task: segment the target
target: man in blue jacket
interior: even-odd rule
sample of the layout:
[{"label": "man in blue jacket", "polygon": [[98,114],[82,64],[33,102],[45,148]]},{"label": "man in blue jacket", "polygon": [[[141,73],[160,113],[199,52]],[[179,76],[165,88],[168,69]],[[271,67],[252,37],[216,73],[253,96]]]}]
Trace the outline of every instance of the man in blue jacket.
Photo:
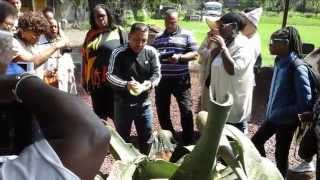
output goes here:
[{"label": "man in blue jacket", "polygon": [[256,147],[258,149],[262,156],[266,156],[264,145],[267,140],[274,134],[276,134],[276,142],[275,157],[277,166],[285,179],[288,167],[288,156],[290,147],[294,132],[299,123],[298,115],[306,111],[311,110],[312,106],[312,94],[311,87],[308,75],[308,68],[304,65],[294,66],[294,62],[296,59],[301,57],[302,51],[300,37],[298,31],[292,27],[287,27],[277,31],[272,34],[269,47],[271,55],[277,55],[275,61],[274,70],[266,113],[267,120],[265,121],[252,138],[252,140]]}]

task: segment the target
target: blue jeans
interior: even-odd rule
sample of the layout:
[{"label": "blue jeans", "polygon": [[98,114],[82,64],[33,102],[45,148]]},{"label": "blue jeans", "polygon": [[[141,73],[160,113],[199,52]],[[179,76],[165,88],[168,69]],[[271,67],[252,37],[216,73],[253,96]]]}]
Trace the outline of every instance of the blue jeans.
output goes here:
[{"label": "blue jeans", "polygon": [[151,105],[133,104],[128,104],[116,102],[114,104],[115,115],[114,113],[114,120],[116,129],[122,138],[127,142],[129,142],[130,133],[131,131],[132,121],[134,121],[138,136],[139,145],[141,153],[147,154],[150,148],[150,144],[148,142],[151,136],[152,132],[152,122],[153,116],[151,108]]}]

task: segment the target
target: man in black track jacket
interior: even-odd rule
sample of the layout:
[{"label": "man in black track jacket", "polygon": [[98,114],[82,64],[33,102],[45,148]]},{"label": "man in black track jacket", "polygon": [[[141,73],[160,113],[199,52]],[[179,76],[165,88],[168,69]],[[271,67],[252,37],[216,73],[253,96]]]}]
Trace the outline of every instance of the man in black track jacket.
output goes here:
[{"label": "man in black track jacket", "polygon": [[128,143],[131,129],[132,121],[134,121],[138,136],[141,153],[147,153],[149,149],[149,146],[147,142],[151,136],[152,130],[152,115],[150,95],[150,90],[158,84],[161,77],[160,68],[160,64],[157,51],[153,47],[146,45],[148,38],[148,27],[142,23],[136,23],[132,25],[129,35],[129,41],[128,45],[123,46],[114,50],[110,58],[110,62],[107,75],[108,80],[114,88],[115,92],[115,99],[114,103],[115,113],[115,127],[123,139]]}]

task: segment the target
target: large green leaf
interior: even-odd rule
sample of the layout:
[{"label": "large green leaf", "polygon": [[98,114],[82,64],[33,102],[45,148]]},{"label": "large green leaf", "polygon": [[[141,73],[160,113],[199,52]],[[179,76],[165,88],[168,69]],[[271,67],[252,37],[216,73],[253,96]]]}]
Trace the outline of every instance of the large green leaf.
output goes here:
[{"label": "large green leaf", "polygon": [[[236,128],[230,125],[225,125],[223,133],[220,140],[218,153],[216,158],[220,158],[224,160],[225,165],[218,162],[217,167],[216,165],[213,179],[218,180],[251,179],[268,180],[278,180],[283,179],[280,173],[274,164],[269,160],[261,156],[249,138]],[[204,112],[201,112],[197,119],[197,124],[199,128],[203,130],[206,125],[208,113]]]},{"label": "large green leaf", "polygon": [[146,156],[142,154],[130,143],[126,143],[116,131],[110,126],[106,126],[108,129],[111,135],[110,143],[111,147],[111,152],[113,156],[115,159],[119,159],[123,161],[129,162],[136,161],[136,159],[140,159],[143,157],[145,157]]},{"label": "large green leaf", "polygon": [[240,153],[239,154],[239,160],[243,166],[246,173],[248,177],[248,179],[271,180],[282,180],[283,178],[276,166],[269,160],[261,156],[249,138],[236,128],[230,125],[226,125],[223,132],[227,137],[233,141],[233,148]]},{"label": "large green leaf", "polygon": [[219,143],[223,128],[232,106],[233,100],[232,95],[227,95],[224,102],[219,103],[212,100],[208,103],[208,119],[201,136],[192,152],[184,158],[184,160],[181,165],[172,177],[170,177],[170,180],[209,180],[213,178],[212,168],[214,167],[214,163]]},{"label": "large green leaf", "polygon": [[158,179],[167,179],[173,175],[177,169],[178,167],[178,165],[176,164],[161,160],[147,160],[140,163],[136,171],[135,178],[133,179],[137,180],[141,180]]}]

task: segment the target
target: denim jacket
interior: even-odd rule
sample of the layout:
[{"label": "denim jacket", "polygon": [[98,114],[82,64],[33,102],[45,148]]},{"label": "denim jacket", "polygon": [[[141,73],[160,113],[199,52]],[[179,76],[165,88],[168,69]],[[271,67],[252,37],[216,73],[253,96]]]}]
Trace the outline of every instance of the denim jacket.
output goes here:
[{"label": "denim jacket", "polygon": [[297,57],[295,53],[291,53],[286,57],[282,57],[278,56],[275,61],[274,70],[273,76],[271,84],[269,98],[267,108],[266,117],[268,121],[272,121],[276,124],[290,124],[297,120],[297,114],[304,112],[312,109],[312,94],[310,82],[309,80],[307,66],[301,65],[294,69],[293,62]]}]

